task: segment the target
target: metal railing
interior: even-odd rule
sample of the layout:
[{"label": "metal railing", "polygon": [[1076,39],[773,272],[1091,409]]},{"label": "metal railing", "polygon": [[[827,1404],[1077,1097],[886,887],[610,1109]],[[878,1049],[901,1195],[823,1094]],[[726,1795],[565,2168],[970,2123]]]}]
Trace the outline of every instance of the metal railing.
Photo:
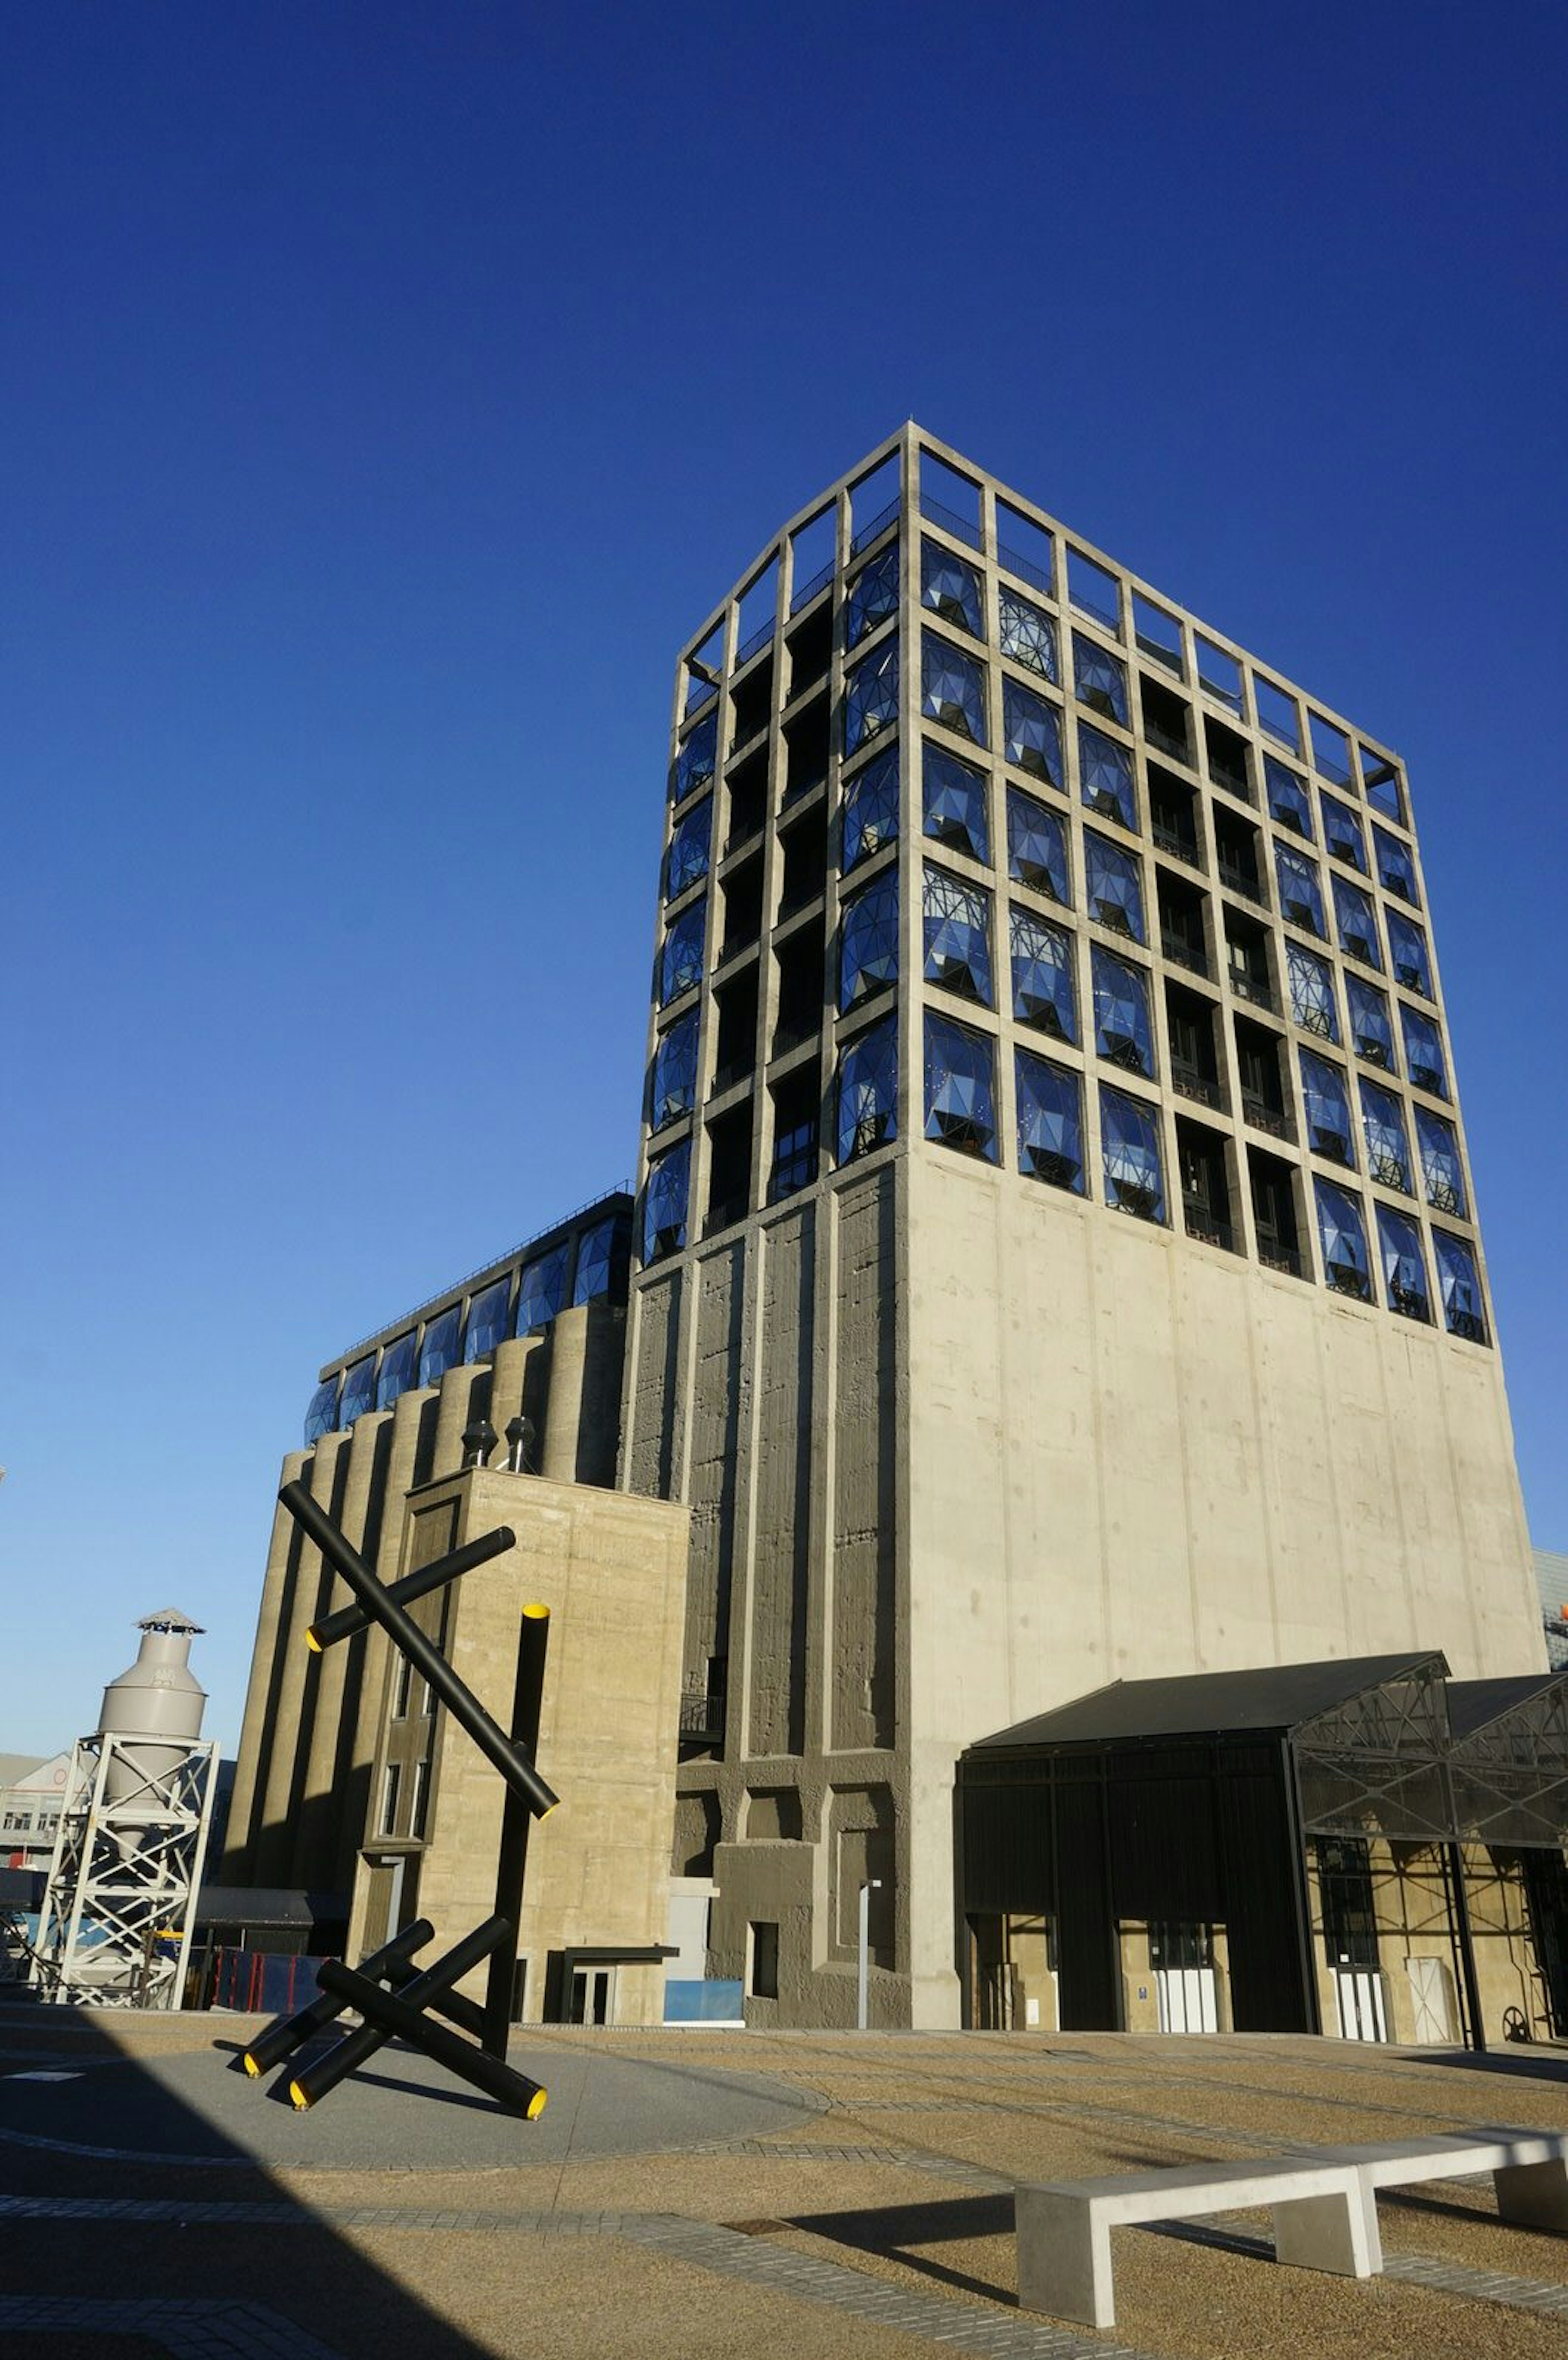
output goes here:
[{"label": "metal railing", "polygon": [[1267,979],[1232,968],[1229,975],[1231,988],[1235,996],[1272,1011],[1277,1010],[1277,1003],[1272,986]]},{"label": "metal railing", "polygon": [[772,1044],[771,1058],[776,1060],[793,1053],[818,1036],[820,1030],[820,1020],[815,1017],[809,1020],[787,1023],[782,1022],[775,1027]]},{"label": "metal railing", "polygon": [[1163,752],[1188,766],[1191,767],[1191,755],[1185,732],[1179,736],[1161,723],[1151,717],[1146,709],[1144,716],[1144,731],[1148,742]]},{"label": "metal railing", "polygon": [[1244,772],[1237,772],[1218,762],[1211,756],[1208,767],[1212,782],[1237,798],[1255,807],[1255,797],[1250,782]]},{"label": "metal railing", "polygon": [[1047,596],[1054,596],[1054,585],[1050,572],[1005,544],[999,542],[997,552],[998,563],[1017,577],[1029,583]]},{"label": "metal railing", "polygon": [[1183,1210],[1184,1225],[1188,1235],[1233,1252],[1235,1249],[1234,1231],[1229,1222],[1215,1217],[1207,1207],[1199,1202],[1184,1200]]},{"label": "metal railing", "polygon": [[737,672],[746,664],[773,639],[775,625],[771,620],[751,634],[737,649],[733,669]]},{"label": "metal railing", "polygon": [[815,598],[833,579],[836,570],[836,561],[830,560],[803,585],[793,586],[790,611],[791,619]]},{"label": "metal railing", "polygon": [[850,552],[851,559],[857,556],[883,534],[900,516],[902,501],[896,497],[851,539]]},{"label": "metal railing", "polygon": [[713,1077],[709,1096],[715,1097],[721,1095],[743,1081],[750,1080],[755,1074],[755,1054],[748,1052],[744,1056],[730,1059],[717,1066]]},{"label": "metal railing", "polygon": [[1224,1094],[1217,1079],[1206,1076],[1197,1068],[1172,1060],[1172,1083],[1176,1090],[1187,1098],[1215,1109],[1223,1109],[1225,1103]]},{"label": "metal railing", "polygon": [[1299,1278],[1303,1275],[1301,1258],[1297,1247],[1283,1240],[1270,1236],[1260,1230],[1257,1234],[1258,1258],[1263,1266]]},{"label": "metal railing", "polygon": [[1201,870],[1206,866],[1201,847],[1196,838],[1184,836],[1178,830],[1157,820],[1152,820],[1151,833],[1157,847],[1192,868]]},{"label": "metal railing", "polygon": [[682,1696],[680,1703],[679,1734],[682,1739],[696,1742],[722,1742],[726,1722],[726,1698],[722,1692],[685,1691]]},{"label": "metal railing", "polygon": [[1185,938],[1173,933],[1161,933],[1161,949],[1166,958],[1206,978],[1210,971],[1206,955],[1202,948],[1192,945]]},{"label": "metal railing", "polygon": [[983,541],[980,530],[955,511],[925,497],[923,492],[919,505],[922,517],[935,523],[952,536],[962,541],[978,552],[983,552]]},{"label": "metal railing", "polygon": [[1246,869],[1221,852],[1217,862],[1218,875],[1223,885],[1264,907],[1267,907],[1267,897],[1255,870]]},{"label": "metal railing", "polygon": [[1274,1109],[1255,1093],[1244,1090],[1242,1094],[1243,1113],[1248,1125],[1281,1140],[1293,1141],[1295,1135],[1292,1122],[1288,1115],[1281,1109]]}]

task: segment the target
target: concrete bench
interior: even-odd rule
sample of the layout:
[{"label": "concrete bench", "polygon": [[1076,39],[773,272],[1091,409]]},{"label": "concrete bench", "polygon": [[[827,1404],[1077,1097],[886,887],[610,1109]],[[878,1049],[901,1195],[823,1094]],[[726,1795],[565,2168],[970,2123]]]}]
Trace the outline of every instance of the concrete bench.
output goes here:
[{"label": "concrete bench", "polygon": [[1201,2165],[1071,2182],[1020,2184],[1015,2192],[1019,2303],[1023,2306],[1099,2329],[1115,2324],[1109,2231],[1116,2226],[1266,2207],[1273,2214],[1277,2258],[1299,2267],[1365,2278],[1379,2267],[1374,2201],[1355,2163],[1309,2157]]},{"label": "concrete bench", "polygon": [[1568,2136],[1499,2126],[1486,2126],[1474,2133],[1311,2149],[1301,2158],[1327,2164],[1349,2163],[1358,2171],[1364,2187],[1369,2238],[1379,2268],[1381,2261],[1375,2194],[1379,2187],[1409,2185],[1484,2172],[1492,2173],[1499,2218],[1512,2224],[1568,2235]]}]

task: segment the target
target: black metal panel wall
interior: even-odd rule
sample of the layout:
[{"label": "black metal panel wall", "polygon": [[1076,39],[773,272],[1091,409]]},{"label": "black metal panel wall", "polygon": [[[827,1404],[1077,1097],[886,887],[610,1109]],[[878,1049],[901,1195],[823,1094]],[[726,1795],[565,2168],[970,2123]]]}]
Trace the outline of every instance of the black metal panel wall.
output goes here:
[{"label": "black metal panel wall", "polygon": [[1058,1760],[1055,1822],[1057,1874],[1055,1886],[1058,2012],[1062,2029],[1119,2028],[1122,2021],[1121,1987],[1111,1885],[1105,1782],[1102,1760],[1068,1756]]}]

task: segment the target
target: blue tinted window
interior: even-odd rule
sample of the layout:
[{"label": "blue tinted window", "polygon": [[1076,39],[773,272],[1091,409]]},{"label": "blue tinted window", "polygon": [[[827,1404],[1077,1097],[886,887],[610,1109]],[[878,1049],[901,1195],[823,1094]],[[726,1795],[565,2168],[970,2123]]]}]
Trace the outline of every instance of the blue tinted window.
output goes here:
[{"label": "blue tinted window", "polygon": [[839,1005],[844,1011],[896,979],[898,969],[898,875],[892,867],[844,903],[841,919]]},{"label": "blue tinted window", "polygon": [[1321,1241],[1327,1282],[1332,1289],[1365,1301],[1373,1299],[1365,1224],[1359,1200],[1349,1192],[1321,1178],[1314,1182]]},{"label": "blue tinted window", "polygon": [[1036,798],[1014,787],[1006,790],[1006,816],[1008,845],[1008,873],[1014,880],[1066,905],[1070,896],[1065,831],[1060,818]]},{"label": "blue tinted window", "polygon": [[1020,1049],[1015,1054],[1015,1065],[1019,1168],[1025,1174],[1080,1194],[1084,1190],[1083,1153],[1080,1080],[1074,1073]]},{"label": "blue tinted window", "polygon": [[1435,1022],[1401,1001],[1400,1011],[1408,1073],[1412,1085],[1444,1098],[1450,1097],[1442,1034]]},{"label": "blue tinted window", "polygon": [[897,611],[899,590],[899,544],[892,543],[854,578],[846,593],[846,647],[851,650],[881,623]]},{"label": "blue tinted window", "polygon": [[1100,1055],[1151,1079],[1156,1069],[1149,1011],[1147,977],[1143,971],[1095,945],[1091,954],[1096,1050]]},{"label": "blue tinted window", "polygon": [[339,1425],[345,1429],[374,1405],[376,1358],[373,1352],[348,1367],[345,1372],[339,1411]]},{"label": "blue tinted window", "polygon": [[1380,827],[1375,825],[1373,831],[1379,878],[1385,889],[1394,892],[1413,904],[1419,904],[1413,858],[1407,847]]},{"label": "blue tinted window", "polygon": [[690,1141],[684,1141],[650,1164],[643,1205],[642,1262],[649,1264],[664,1254],[680,1251],[685,1245],[690,1161]]},{"label": "blue tinted window", "polygon": [[1376,1208],[1386,1300],[1391,1311],[1428,1323],[1431,1318],[1431,1295],[1419,1227],[1413,1218],[1380,1203]]},{"label": "blue tinted window", "polygon": [[1157,1118],[1155,1109],[1106,1085],[1100,1086],[1103,1174],[1107,1203],[1120,1209],[1163,1225],[1166,1214]]},{"label": "blue tinted window", "polygon": [[1053,705],[1034,691],[1005,676],[1003,686],[1005,760],[1014,766],[1059,790],[1063,783],[1060,717]]},{"label": "blue tinted window", "polygon": [[1449,1332],[1482,1344],[1487,1340],[1485,1313],[1478,1272],[1474,1251],[1465,1242],[1436,1228],[1432,1232],[1445,1324]]},{"label": "blue tinted window", "polygon": [[1351,1113],[1344,1075],[1339,1066],[1303,1048],[1299,1053],[1303,1107],[1308,1145],[1311,1152],[1350,1166],[1354,1163]]},{"label": "blue tinted window", "polygon": [[1332,971],[1327,962],[1299,944],[1287,939],[1286,961],[1292,1015],[1297,1025],[1337,1044],[1340,1036]]},{"label": "blue tinted window", "polygon": [[1264,764],[1268,806],[1274,819],[1310,840],[1313,834],[1310,802],[1304,783],[1296,773],[1273,757],[1265,755]]},{"label": "blue tinted window", "polygon": [[926,835],[950,847],[961,850],[981,864],[990,863],[986,776],[928,741],[923,747],[923,805]]},{"label": "blue tinted window", "polygon": [[1461,1218],[1468,1217],[1468,1205],[1456,1131],[1450,1122],[1419,1105],[1414,1110],[1417,1142],[1427,1203],[1435,1209]]},{"label": "blue tinted window", "polygon": [[984,677],[981,665],[945,639],[928,630],[922,631],[922,713],[983,747],[987,742]]},{"label": "blue tinted window", "polygon": [[1367,866],[1365,842],[1360,817],[1350,806],[1324,792],[1321,793],[1325,844],[1334,857],[1366,874]]},{"label": "blue tinted window", "polygon": [[899,680],[897,641],[895,637],[862,660],[846,680],[844,712],[844,752],[849,755],[886,728],[896,727],[898,713]]},{"label": "blue tinted window", "polygon": [[339,1380],[336,1372],[322,1382],[313,1394],[305,1415],[303,1439],[308,1446],[335,1428]]},{"label": "blue tinted window", "polygon": [[1396,910],[1387,909],[1385,912],[1391,961],[1397,979],[1402,985],[1429,998],[1432,997],[1431,967],[1425,937],[1420,928]]},{"label": "blue tinted window", "polygon": [[994,1096],[992,1043],[987,1038],[927,1010],[925,1022],[925,1136],[993,1163],[998,1159]]},{"label": "blue tinted window", "polygon": [[897,1042],[894,1020],[890,1017],[866,1030],[843,1050],[839,1058],[837,1096],[836,1161],[841,1166],[896,1138]]},{"label": "blue tinted window", "polygon": [[1274,848],[1281,912],[1288,920],[1323,940],[1328,936],[1317,864],[1277,841]]},{"label": "blue tinted window", "polygon": [[668,854],[666,896],[674,900],[707,874],[709,863],[713,808],[711,797],[694,806],[676,825]]},{"label": "blue tinted window", "polygon": [[1336,922],[1340,948],[1347,955],[1381,970],[1382,965],[1381,950],[1377,934],[1376,921],[1369,894],[1335,874],[1332,879]]},{"label": "blue tinted window", "polygon": [[1082,704],[1125,727],[1129,726],[1127,684],[1124,666],[1117,658],[1075,630],[1073,639],[1075,694]]},{"label": "blue tinted window", "polygon": [[848,873],[861,861],[896,839],[899,822],[899,777],[898,750],[895,743],[876,755],[849,780],[844,788],[842,869]]},{"label": "blue tinted window", "polygon": [[422,1389],[434,1384],[456,1360],[461,1322],[461,1307],[455,1305],[426,1324],[419,1361],[419,1382]]},{"label": "blue tinted window", "polygon": [[1099,923],[1144,943],[1146,936],[1140,864],[1134,856],[1091,831],[1084,831],[1085,888],[1088,910]]},{"label": "blue tinted window", "polygon": [[927,864],[923,874],[924,971],[926,979],[989,1006],[993,1000],[990,940],[990,894]]},{"label": "blue tinted window", "polygon": [[1003,655],[1057,684],[1058,679],[1058,660],[1055,624],[1049,615],[1003,584],[999,588],[1000,644]]},{"label": "blue tinted window", "polygon": [[679,915],[667,931],[661,966],[660,1005],[666,1005],[700,982],[703,970],[704,943],[707,906],[706,894]]},{"label": "blue tinted window", "polygon": [[682,802],[700,786],[711,781],[715,771],[718,738],[718,715],[716,709],[696,726],[680,746],[674,769],[673,793],[675,802]]},{"label": "blue tinted window", "polygon": [[413,1383],[417,1366],[417,1340],[415,1332],[411,1330],[384,1348],[378,1377],[376,1406],[387,1410]]},{"label": "blue tinted window", "polygon": [[525,1264],[521,1276],[516,1316],[516,1333],[521,1337],[551,1324],[565,1303],[571,1256],[571,1241],[567,1240]]},{"label": "blue tinted window", "polygon": [[1010,908],[1010,938],[1014,1017],[1019,1021],[1076,1044],[1078,1033],[1071,936],[1014,903]]},{"label": "blue tinted window", "polygon": [[464,1356],[465,1362],[472,1362],[490,1355],[508,1332],[510,1285],[510,1277],[499,1281],[484,1290],[471,1300],[466,1326]]},{"label": "blue tinted window", "polygon": [[618,1264],[624,1261],[624,1246],[618,1247],[616,1217],[612,1216],[578,1235],[572,1301],[576,1307],[618,1292]]},{"label": "blue tinted window", "polygon": [[974,567],[940,545],[923,538],[921,545],[921,605],[979,638],[983,638],[981,577]]},{"label": "blue tinted window", "polygon": [[1367,1153],[1367,1168],[1372,1180],[1407,1194],[1413,1193],[1408,1141],[1400,1101],[1396,1095],[1363,1078],[1360,1085],[1364,1131]]},{"label": "blue tinted window", "polygon": [[655,1053],[651,1090],[650,1122],[655,1131],[695,1108],[699,1017],[694,1008],[659,1037]]},{"label": "blue tinted window", "polygon": [[1091,726],[1080,721],[1078,730],[1080,791],[1086,807],[1117,820],[1131,831],[1136,828],[1136,808],[1130,752]]},{"label": "blue tinted window", "polygon": [[1350,1022],[1351,1044],[1357,1057],[1392,1071],[1396,1067],[1391,1016],[1385,993],[1355,975],[1346,975],[1346,991]]}]

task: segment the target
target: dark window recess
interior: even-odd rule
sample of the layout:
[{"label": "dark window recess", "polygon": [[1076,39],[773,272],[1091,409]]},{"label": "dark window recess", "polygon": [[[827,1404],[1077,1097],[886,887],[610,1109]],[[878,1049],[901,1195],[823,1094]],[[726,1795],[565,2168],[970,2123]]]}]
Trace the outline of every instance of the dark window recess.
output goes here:
[{"label": "dark window recess", "polygon": [[1379,1962],[1373,1883],[1366,1839],[1352,1837],[1316,1837],[1313,1841],[1317,1859],[1325,1954],[1329,1966],[1376,1970]]},{"label": "dark window recess", "polygon": [[1203,718],[1209,775],[1214,783],[1250,803],[1255,800],[1249,775],[1245,739],[1212,716],[1205,715]]},{"label": "dark window recess", "polygon": [[708,1192],[706,1230],[710,1233],[742,1218],[750,1208],[752,1106],[749,1100],[717,1119],[708,1126]]},{"label": "dark window recess", "polygon": [[806,924],[777,949],[779,996],[772,1054],[776,1058],[817,1034],[820,1027],[823,1005],[824,934],[821,920]]},{"label": "dark window recess", "polygon": [[1204,977],[1211,972],[1205,939],[1204,894],[1162,869],[1156,870],[1161,947],[1166,957]]},{"label": "dark window recess", "polygon": [[1227,968],[1233,991],[1240,998],[1272,1011],[1277,1004],[1270,977],[1266,934],[1262,926],[1227,906],[1223,912]]},{"label": "dark window recess", "polygon": [[1157,846],[1190,866],[1204,867],[1196,791],[1153,762],[1146,765],[1151,830]]},{"label": "dark window recess", "polygon": [[738,765],[728,776],[729,816],[724,849],[727,855],[760,834],[766,817],[768,778],[767,754],[764,747]]},{"label": "dark window recess", "polygon": [[1246,1150],[1258,1257],[1266,1266],[1299,1277],[1302,1273],[1291,1166],[1282,1160],[1249,1144]]},{"label": "dark window recess", "polygon": [[751,1996],[776,1999],[778,1993],[779,1926],[777,1921],[753,1921],[751,1926]]},{"label": "dark window recess", "polygon": [[827,780],[829,739],[829,703],[826,695],[815,700],[784,724],[785,776],[782,800],[785,805],[795,803]]},{"label": "dark window recess", "polygon": [[748,744],[767,728],[773,707],[773,661],[771,654],[745,674],[732,693],[733,728],[730,744],[732,752]]},{"label": "dark window recess", "polygon": [[1218,1069],[1214,1032],[1215,1009],[1208,1000],[1168,982],[1165,993],[1172,1083],[1177,1091],[1193,1102],[1221,1109],[1226,1101]]},{"label": "dark window recess", "polygon": [[1216,806],[1212,814],[1217,871],[1223,884],[1255,901],[1267,904],[1261,880],[1258,857],[1258,831],[1248,823]]},{"label": "dark window recess", "polygon": [[806,620],[789,632],[785,641],[789,662],[787,694],[792,700],[828,672],[832,650],[833,611],[831,600],[817,607]]},{"label": "dark window recess", "polygon": [[734,868],[721,881],[724,920],[719,960],[725,960],[757,942],[761,929],[763,866],[761,852]]},{"label": "dark window recess", "polygon": [[827,872],[827,815],[825,803],[780,835],[784,863],[780,913],[784,916],[806,905],[824,890]]},{"label": "dark window recess", "polygon": [[773,1090],[773,1150],[768,1193],[770,1201],[778,1202],[812,1185],[818,1175],[819,1105],[818,1076],[810,1069],[788,1076]]},{"label": "dark window recess", "polygon": [[1190,708],[1185,701],[1163,685],[1140,675],[1139,687],[1145,734],[1149,744],[1186,763],[1192,763]]},{"label": "dark window recess", "polygon": [[1287,1140],[1294,1135],[1285,1097],[1279,1037],[1269,1030],[1237,1016],[1234,1026],[1238,1065],[1238,1079],[1244,1116],[1249,1125]]},{"label": "dark window recess", "polygon": [[1178,1164],[1181,1186],[1184,1225],[1187,1234],[1233,1252],[1237,1247],[1232,1215],[1224,1143],[1222,1135],[1179,1114],[1176,1120]]},{"label": "dark window recess", "polygon": [[754,1072],[758,1001],[758,969],[755,963],[742,974],[718,986],[714,996],[718,1020],[716,1071],[713,1081],[714,1093],[728,1089]]}]

